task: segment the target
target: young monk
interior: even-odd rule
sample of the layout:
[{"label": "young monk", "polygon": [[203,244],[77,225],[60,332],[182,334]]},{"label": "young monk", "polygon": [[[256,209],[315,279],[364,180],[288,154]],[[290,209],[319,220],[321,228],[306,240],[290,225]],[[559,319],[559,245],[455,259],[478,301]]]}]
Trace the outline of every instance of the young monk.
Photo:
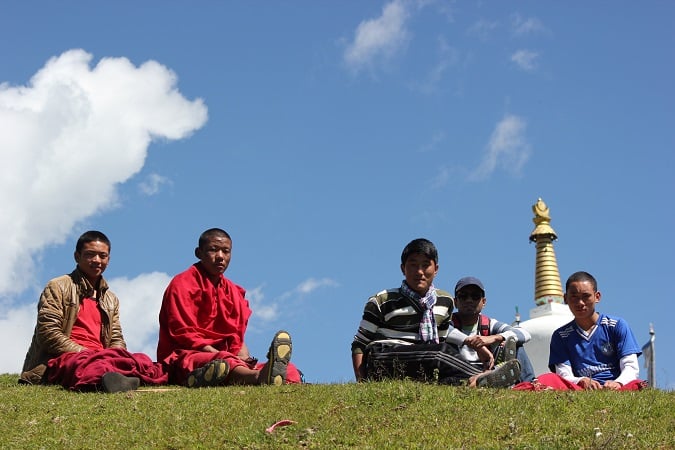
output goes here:
[{"label": "young monk", "polygon": [[288,332],[280,331],[275,334],[267,354],[268,362],[264,365],[251,355],[244,339],[249,318],[252,312],[245,297],[245,290],[223,276],[230,263],[232,250],[232,241],[228,233],[218,227],[203,231],[194,254],[199,261],[183,272],[174,277],[165,291],[159,317],[160,330],[157,353],[158,359],[168,367],[171,382],[192,387],[201,387],[231,384],[270,384],[299,383],[301,379],[300,373],[290,361],[292,350],[291,338]]},{"label": "young monk", "polygon": [[87,231],[78,238],[74,254],[76,269],[69,274],[53,279],[48,283],[39,299],[37,321],[31,344],[26,356],[19,382],[27,384],[51,383],[59,384],[68,389],[82,391],[102,389],[107,392],[121,392],[137,389],[141,383],[153,385],[167,383],[168,377],[161,364],[155,363],[145,354],[127,352],[119,318],[119,300],[111,290],[102,275],[108,265],[110,257],[110,241],[101,231]]}]

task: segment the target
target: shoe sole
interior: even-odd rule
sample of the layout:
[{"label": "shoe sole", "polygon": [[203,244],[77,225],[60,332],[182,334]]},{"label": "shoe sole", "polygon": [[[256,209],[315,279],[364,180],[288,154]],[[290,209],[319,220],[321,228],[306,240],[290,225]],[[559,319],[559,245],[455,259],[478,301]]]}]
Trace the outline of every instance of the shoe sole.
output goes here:
[{"label": "shoe sole", "polygon": [[211,386],[217,386],[223,384],[229,372],[229,367],[226,361],[222,360],[214,360],[199,368],[190,373],[187,380],[187,386],[190,388],[195,388]]},{"label": "shoe sole", "polygon": [[503,351],[504,351],[504,361],[508,361],[516,359],[517,346],[517,342],[515,338],[511,337],[506,340]]},{"label": "shoe sole", "polygon": [[284,384],[286,377],[288,362],[289,364],[292,352],[292,343],[290,334],[283,330],[276,333],[273,339],[268,352],[268,364],[271,364],[271,369],[268,371],[267,384],[280,385]]},{"label": "shoe sole", "polygon": [[140,379],[136,377],[128,377],[116,372],[108,372],[102,376],[102,383],[104,391],[108,393],[112,393],[125,392],[138,389],[140,385]]},{"label": "shoe sole", "polygon": [[520,364],[516,359],[510,360],[503,363],[487,374],[480,376],[476,382],[477,387],[482,387],[505,388],[520,382]]}]

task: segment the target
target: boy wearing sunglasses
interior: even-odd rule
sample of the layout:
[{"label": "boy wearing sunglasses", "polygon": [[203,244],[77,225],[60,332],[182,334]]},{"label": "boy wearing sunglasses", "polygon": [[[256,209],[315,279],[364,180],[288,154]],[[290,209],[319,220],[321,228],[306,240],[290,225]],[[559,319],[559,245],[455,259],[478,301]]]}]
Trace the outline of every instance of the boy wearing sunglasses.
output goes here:
[{"label": "boy wearing sunglasses", "polygon": [[477,277],[464,277],[459,280],[455,287],[455,304],[457,311],[452,314],[452,325],[449,330],[446,341],[455,345],[462,357],[476,367],[481,367],[484,363],[477,352],[483,348],[488,348],[490,353],[497,363],[516,358],[520,362],[521,370],[520,377],[522,381],[531,381],[534,377],[533,367],[522,346],[531,339],[530,333],[522,328],[516,327],[481,314],[487,302],[484,285]]}]

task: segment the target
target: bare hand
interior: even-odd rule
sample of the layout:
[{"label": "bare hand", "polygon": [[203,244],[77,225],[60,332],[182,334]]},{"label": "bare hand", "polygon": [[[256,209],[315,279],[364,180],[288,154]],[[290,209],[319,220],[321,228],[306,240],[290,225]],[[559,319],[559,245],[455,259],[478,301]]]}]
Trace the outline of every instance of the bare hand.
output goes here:
[{"label": "bare hand", "polygon": [[615,390],[619,390],[622,386],[622,384],[618,382],[614,381],[606,381],[603,387],[604,389]]},{"label": "bare hand", "polygon": [[578,385],[584,389],[589,390],[599,390],[603,388],[601,384],[597,381],[587,377],[583,377],[577,382],[577,386]]},{"label": "bare hand", "polygon": [[250,352],[246,344],[242,342],[242,346],[237,356],[242,360],[246,361],[247,360],[251,357]]},{"label": "bare hand", "polygon": [[501,336],[499,335],[491,335],[487,336],[477,335],[473,335],[468,337],[464,340],[464,344],[476,350],[482,347],[488,347],[494,344],[502,341]]},{"label": "bare hand", "polygon": [[493,368],[494,364],[494,356],[488,347],[483,346],[477,349],[476,351],[486,370]]}]

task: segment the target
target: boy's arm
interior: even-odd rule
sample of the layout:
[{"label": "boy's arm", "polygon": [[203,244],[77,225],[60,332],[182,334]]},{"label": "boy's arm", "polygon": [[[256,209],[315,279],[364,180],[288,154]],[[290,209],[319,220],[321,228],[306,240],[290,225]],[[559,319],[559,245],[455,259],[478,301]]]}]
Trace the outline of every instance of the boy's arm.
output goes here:
[{"label": "boy's arm", "polygon": [[618,318],[616,326],[611,328],[610,336],[617,351],[618,355],[622,355],[619,361],[620,373],[618,377],[614,380],[605,382],[605,388],[610,389],[617,389],[626,384],[639,378],[639,368],[638,357],[641,353],[641,349],[638,344],[630,328],[625,320]]},{"label": "boy's arm", "polygon": [[477,335],[472,337],[465,343],[473,348],[477,348],[483,345],[488,346],[504,342],[507,338],[511,337],[515,338],[517,343],[521,345],[527,342],[531,339],[530,333],[525,329],[518,327],[514,327],[506,323],[491,318],[490,323],[489,336],[483,336]]},{"label": "boy's arm", "polygon": [[573,373],[572,367],[565,363],[555,364],[555,372],[561,377],[566,380],[579,386],[584,389],[588,389],[593,390],[602,389],[603,387],[599,382],[588,377],[576,377]]},{"label": "boy's arm", "polygon": [[377,335],[377,330],[384,321],[382,315],[376,295],[369,298],[364,307],[362,318],[351,346],[352,361],[355,378],[357,382],[363,381],[366,377],[366,368],[363,362],[363,358],[364,352],[367,346]]},{"label": "boy's arm", "polygon": [[352,353],[352,358],[353,368],[355,376],[356,381],[359,382],[363,381],[366,377],[365,371],[365,367],[363,364],[363,353]]},{"label": "boy's arm", "polygon": [[70,286],[64,287],[52,279],[47,285],[41,295],[38,304],[38,309],[36,331],[37,335],[41,342],[44,350],[51,355],[58,355],[68,352],[79,352],[86,348],[76,343],[62,331],[66,318],[64,314],[65,306],[72,302],[76,304],[78,300],[70,298],[72,291]]},{"label": "boy's arm", "polygon": [[[467,335],[450,324],[445,341],[460,347],[466,345],[476,351],[480,361],[481,361],[488,370],[494,366],[494,356],[488,347],[497,338],[489,336]],[[488,341],[484,341],[487,337]]]},{"label": "boy's arm", "polygon": [[531,337],[530,333],[526,330],[524,328],[511,326],[512,325],[502,322],[495,319],[490,319],[490,334],[497,334],[502,336],[504,341],[505,340],[510,337],[515,338],[518,344],[522,345],[530,341]]},{"label": "boy's arm", "polygon": [[445,340],[450,343],[460,346],[467,344],[468,346],[467,340],[469,337],[464,333],[456,328],[451,324],[449,324],[448,333]]},{"label": "boy's arm", "polygon": [[110,296],[110,300],[113,304],[114,308],[112,312],[111,323],[111,331],[110,348],[119,348],[126,349],[127,347],[122,333],[122,329],[120,319],[120,303],[118,298],[111,291],[107,291],[106,295]]},{"label": "boy's arm", "polygon": [[576,384],[584,377],[578,377],[574,375],[571,365],[565,363],[555,364],[555,373],[564,379],[572,383]]},{"label": "boy's arm", "polygon": [[[639,366],[637,354],[631,354],[623,357],[620,361],[620,366],[621,372],[619,376],[614,382],[624,385],[639,378]],[[606,385],[611,382],[605,382]]]}]

